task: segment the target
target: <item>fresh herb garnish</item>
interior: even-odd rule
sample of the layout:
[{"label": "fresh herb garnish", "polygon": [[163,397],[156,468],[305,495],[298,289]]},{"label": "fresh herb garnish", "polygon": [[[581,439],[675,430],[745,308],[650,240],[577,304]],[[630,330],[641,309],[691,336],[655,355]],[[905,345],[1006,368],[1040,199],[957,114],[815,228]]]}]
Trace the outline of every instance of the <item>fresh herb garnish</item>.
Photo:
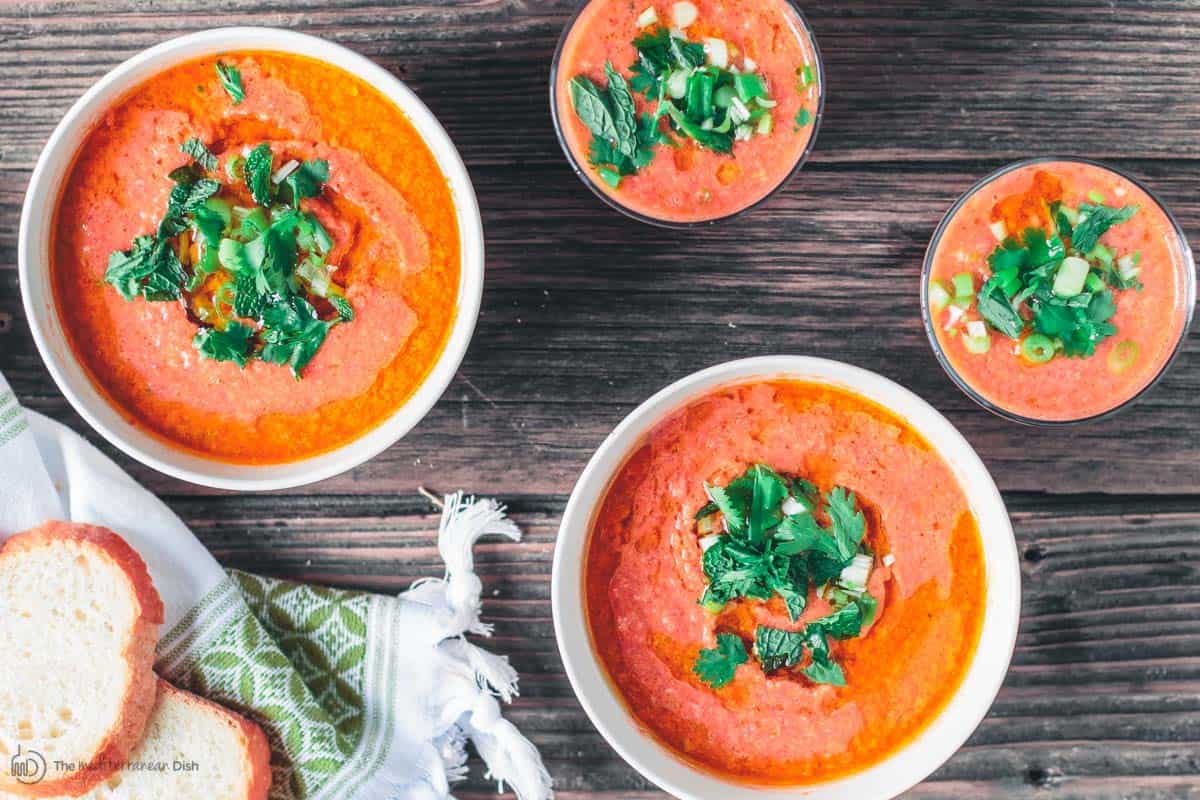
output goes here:
[{"label": "fresh herb garnish", "polygon": [[[175,185],[155,234],[138,236],[129,250],[111,254],[104,278],[128,301],[140,296],[148,301],[184,300],[190,315],[201,324],[193,343],[202,357],[244,366],[253,359],[288,367],[297,379],[324,342],[332,326],[354,320],[354,309],[331,278],[332,267],[326,263],[334,241],[315,216],[299,207],[301,199],[318,196],[330,175],[327,161],[290,162],[291,171],[278,186],[272,178],[273,155],[268,144],[260,144],[245,157],[244,180],[255,205],[243,208],[232,203],[245,192],[208,176],[218,168],[218,160],[201,140],[192,138],[179,147],[195,162],[170,173]],[[225,189],[233,200],[220,195]]]},{"label": "fresh herb garnish", "polygon": [[180,150],[191,157],[201,169],[210,172],[216,170],[218,162],[216,156],[211,153],[208,148],[201,139],[194,137],[189,139],[180,145]]},{"label": "fresh herb garnish", "polygon": [[717,648],[700,650],[693,668],[694,673],[704,682],[714,688],[721,688],[733,680],[738,666],[746,662],[748,658],[744,643],[738,635],[726,633],[721,633],[716,636]]},{"label": "fresh herb garnish", "polygon": [[[1028,227],[1018,235],[1006,235],[987,259],[991,274],[975,293],[970,272],[955,276],[954,293],[936,280],[930,287],[931,304],[936,312],[953,302],[955,318],[966,322],[966,348],[972,352],[986,352],[990,343],[988,327],[1021,344],[1017,351],[1030,363],[1043,364],[1060,354],[1070,357],[1089,357],[1095,353],[1097,345],[1118,332],[1111,320],[1116,311],[1116,291],[1141,288],[1138,252],[1119,256],[1098,241],[1107,230],[1134,217],[1138,206],[1111,207],[1098,203],[1083,203],[1075,210],[1060,201],[1028,196],[1005,199],[999,207],[1036,208],[1041,201],[1046,224],[1044,228]],[[1039,172],[1033,186],[1057,186],[1054,180]],[[971,321],[966,313],[973,307],[982,321]],[[997,237],[1004,235],[1003,221],[998,222]],[[970,292],[959,291],[959,280]]]},{"label": "fresh herb garnish", "polygon": [[231,65],[227,65],[217,60],[215,68],[223,87],[235,106],[241,103],[246,95],[243,86],[239,69]]},{"label": "fresh herb garnish", "polygon": [[[687,40],[684,34],[660,26],[633,39],[638,59],[631,65],[629,81],[610,63],[605,63],[605,88],[601,88],[586,76],[578,75],[569,82],[572,103],[577,115],[592,135],[588,159],[604,181],[616,189],[624,176],[633,175],[653,162],[659,145],[680,146],[677,136],[720,154],[732,154],[735,141],[772,133],[774,122],[771,109],[775,107],[764,78],[752,70],[727,69],[724,55],[717,64],[707,54],[704,44]],[[641,94],[653,111],[637,113],[635,95]],[[797,91],[806,91],[808,83],[798,84]],[[797,70],[800,79],[812,73]]]},{"label": "fresh herb garnish", "polygon": [[816,682],[834,682],[841,669],[831,659],[824,636],[840,639],[856,636],[875,619],[876,602],[866,591],[866,581],[874,561],[864,545],[866,522],[853,493],[839,486],[824,494],[824,514],[829,524],[822,524],[813,513],[822,498],[814,485],[802,478],[787,479],[764,464],[755,464],[724,486],[705,485],[710,501],[696,517],[699,531],[722,530],[722,534],[708,534],[701,567],[709,582],[699,602],[711,612],[718,612],[729,602],[741,598],[765,601],[779,595],[792,621],[797,621],[807,605],[810,587],[819,586],[834,609],[829,615],[809,622],[801,631],[791,632],[760,625],[757,631],[754,652],[765,672],[797,666],[807,646],[811,655],[808,676]]}]

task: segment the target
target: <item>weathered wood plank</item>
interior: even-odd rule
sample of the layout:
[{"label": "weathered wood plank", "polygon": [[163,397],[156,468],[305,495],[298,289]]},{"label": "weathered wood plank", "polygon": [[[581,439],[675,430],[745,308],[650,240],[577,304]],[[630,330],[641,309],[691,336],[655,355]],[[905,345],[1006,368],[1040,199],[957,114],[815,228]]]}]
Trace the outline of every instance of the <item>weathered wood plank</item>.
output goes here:
[{"label": "weathered wood plank", "polygon": [[[990,714],[963,750],[909,797],[1190,798],[1200,787],[1200,622],[1200,498],[1054,497],[1018,493],[1007,496],[1022,556],[1024,616],[1013,669]],[[351,495],[283,501],[268,497],[229,498],[215,507],[210,499],[175,495],[168,499],[224,563],[275,574],[387,592],[400,591],[413,580],[442,572],[432,535],[438,516],[420,496],[404,494],[373,497]],[[522,675],[522,696],[507,713],[539,746],[566,797],[660,797],[607,747],[574,699],[557,653],[549,604],[549,573],[563,497],[520,496],[513,499],[512,512],[527,534],[520,544],[483,541],[477,550],[477,567],[485,588],[485,616],[497,632],[488,645],[508,654]],[[489,784],[474,773],[462,797],[482,797]]]},{"label": "weathered wood plank", "polygon": [[[596,208],[571,175],[547,176],[548,213],[540,218],[523,186],[513,186],[498,168],[475,173],[489,237],[489,273],[477,335],[462,368],[441,402],[407,439],[353,473],[305,491],[376,492],[407,488],[432,479],[473,489],[480,480],[497,492],[561,493],[573,483],[592,451],[629,410],[676,377],[730,358],[781,352],[830,356],[876,370],[909,386],[944,411],[978,448],[1003,490],[1187,493],[1200,486],[1200,439],[1178,433],[1193,429],[1200,410],[1200,375],[1194,368],[1200,333],[1193,333],[1179,362],[1139,407],[1114,421],[1037,434],[983,412],[951,384],[933,357],[920,323],[917,290],[925,240],[954,195],[973,180],[971,168],[945,167],[935,174],[898,167],[881,172],[855,167],[810,170],[765,216],[752,216],[738,226],[667,238]],[[13,333],[0,334],[0,367],[27,403],[85,430],[49,379],[31,345],[12,272],[0,271],[0,309],[14,313]],[[1138,162],[1135,167],[1154,176],[1188,223],[1200,228],[1200,205],[1188,191],[1200,178],[1200,161],[1171,172],[1156,162]],[[138,478],[157,491],[177,491],[175,483],[122,459]],[[504,468],[496,468],[497,436],[501,436]],[[746,248],[744,238],[765,237],[761,248]],[[861,208],[887,199],[865,220]],[[784,243],[768,231],[787,231]]]}]

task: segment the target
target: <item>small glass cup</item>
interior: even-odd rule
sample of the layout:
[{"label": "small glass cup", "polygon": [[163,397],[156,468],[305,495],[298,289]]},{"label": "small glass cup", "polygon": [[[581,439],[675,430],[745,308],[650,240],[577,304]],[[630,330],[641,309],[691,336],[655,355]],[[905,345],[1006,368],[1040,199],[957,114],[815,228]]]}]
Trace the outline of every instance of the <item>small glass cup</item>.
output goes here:
[{"label": "small glass cup", "polygon": [[[924,327],[937,360],[950,378],[964,393],[979,405],[998,416],[1030,426],[1051,427],[1071,426],[1107,418],[1129,408],[1154,387],[1174,362],[1181,351],[1193,319],[1196,299],[1196,276],[1193,255],[1182,228],[1164,203],[1143,182],[1114,166],[1086,158],[1071,156],[1043,156],[1013,162],[989,174],[977,182],[958,199],[945,214],[934,233],[925,255],[922,272],[921,305]],[[955,216],[975,194],[1006,174],[1031,165],[1052,163],[1075,163],[1088,165],[1113,173],[1128,181],[1145,193],[1161,211],[1170,224],[1177,239],[1181,262],[1178,266],[1183,272],[1184,321],[1171,353],[1154,376],[1131,396],[1101,412],[1071,419],[1045,419],[1023,415],[1006,408],[984,396],[960,374],[944,351],[936,332],[929,300],[929,290],[935,256],[942,238]]]},{"label": "small glass cup", "polygon": [[568,39],[583,12],[593,0],[584,0],[564,28],[557,45],[550,72],[550,107],[557,139],[574,172],[587,187],[610,207],[639,222],[669,229],[686,229],[707,226],[736,218],[757,208],[775,196],[807,162],[817,139],[825,105],[825,74],[821,54],[814,32],[795,0],[785,0],[796,15],[801,31],[811,45],[817,92],[817,107],[811,121],[812,130],[809,140],[793,166],[770,191],[757,200],[733,212],[709,219],[681,221],[656,217],[629,207],[604,190],[596,181],[596,176],[588,163],[577,158],[566,138],[559,112],[558,95],[558,81],[561,59]]}]

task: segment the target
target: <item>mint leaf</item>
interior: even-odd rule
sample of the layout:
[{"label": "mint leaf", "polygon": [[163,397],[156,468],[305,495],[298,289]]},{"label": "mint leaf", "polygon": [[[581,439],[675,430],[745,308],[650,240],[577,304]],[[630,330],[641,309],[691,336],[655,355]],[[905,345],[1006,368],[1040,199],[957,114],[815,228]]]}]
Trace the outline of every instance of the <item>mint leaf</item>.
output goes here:
[{"label": "mint leaf", "polygon": [[802,634],[760,625],[756,630],[754,653],[761,665],[764,672],[773,672],[779,669],[793,666],[799,663],[804,651],[804,638]]},{"label": "mint leaf", "polygon": [[255,147],[247,156],[244,168],[245,182],[255,202],[262,206],[269,206],[271,202],[271,177],[273,170],[273,156],[269,144],[264,142]]},{"label": "mint leaf", "polygon": [[339,321],[344,322],[348,322],[353,321],[355,315],[352,307],[348,300],[343,296],[339,294],[330,294],[328,298],[330,303],[338,313]]},{"label": "mint leaf", "polygon": [[215,68],[223,87],[235,106],[243,101],[245,94],[239,69],[231,65],[227,65],[220,61],[216,61]]},{"label": "mint leaf", "polygon": [[701,649],[693,667],[694,673],[704,682],[715,689],[723,687],[733,680],[738,666],[749,660],[742,639],[734,634],[722,633],[716,635],[717,647],[710,649]]},{"label": "mint leaf", "polygon": [[835,541],[842,561],[848,563],[857,553],[865,532],[865,518],[861,511],[857,510],[855,495],[842,487],[835,487],[826,495],[827,511],[830,517]]},{"label": "mint leaf", "polygon": [[994,276],[985,281],[977,295],[977,305],[980,315],[994,328],[1010,338],[1019,339],[1025,327],[1025,321],[1013,307],[1003,288],[1003,282]]},{"label": "mint leaf", "polygon": [[581,75],[572,79],[569,85],[573,106],[578,117],[595,137],[611,145],[619,138],[613,113],[603,93],[590,79]]},{"label": "mint leaf", "polygon": [[205,170],[212,171],[216,169],[218,164],[217,157],[210,152],[208,148],[201,139],[193,137],[181,144],[179,149],[185,154],[191,157],[193,161]]},{"label": "mint leaf", "polygon": [[638,146],[636,131],[637,127],[637,119],[633,97],[623,76],[612,65],[610,61],[605,63],[605,72],[608,83],[608,91],[613,113],[613,121],[616,134],[614,147],[627,159],[635,158]]},{"label": "mint leaf", "polygon": [[194,337],[194,345],[203,357],[219,361],[229,361],[235,363],[240,367],[244,367],[250,358],[251,340],[254,333],[253,329],[236,321],[229,323],[222,331],[215,328],[202,328]]}]

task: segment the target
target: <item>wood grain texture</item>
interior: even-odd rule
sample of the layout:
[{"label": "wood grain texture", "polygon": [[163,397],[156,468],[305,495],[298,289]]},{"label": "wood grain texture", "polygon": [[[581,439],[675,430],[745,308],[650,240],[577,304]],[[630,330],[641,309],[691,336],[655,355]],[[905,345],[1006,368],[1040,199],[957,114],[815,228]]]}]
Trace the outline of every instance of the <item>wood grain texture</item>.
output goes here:
[{"label": "wood grain texture", "polygon": [[[268,496],[234,496],[177,483],[118,456],[119,462],[176,508],[224,564],[275,575],[393,593],[441,569],[431,535],[437,521],[414,491],[418,484],[503,496],[529,534],[522,544],[483,543],[478,558],[495,649],[511,654],[524,690],[509,714],[541,747],[565,800],[647,800],[662,797],[609,750],[574,700],[555,648],[548,597],[554,534],[566,495],[593,449],[621,418],[652,392],[690,371],[735,357],[781,352],[828,355],[873,369],[908,385],[948,415],[983,455],[1010,503],[1023,557],[1024,616],[1013,669],[991,714],[965,748],[910,798],[1151,799],[1200,797],[1200,334],[1192,334],[1178,363],[1141,405],[1112,422],[1050,432],[1023,429],[985,414],[954,388],[934,361],[920,325],[917,295],[921,258],[932,230],[950,203],[980,175],[1016,157],[1069,152],[1111,160],[1148,181],[1192,233],[1200,236],[1200,103],[1192,89],[1200,70],[1200,2],[1082,3],[919,2],[902,0],[805,4],[826,60],[828,102],[814,157],[804,171],[765,209],[723,227],[684,234],[651,231],[607,210],[572,175],[552,134],[547,95],[549,60],[574,0],[426,0],[386,4],[355,0],[256,0],[249,2],[125,1],[0,4],[0,368],[27,405],[65,421],[103,446],[61,398],[36,354],[18,297],[16,235],[22,197],[37,153],[66,108],[99,77],[129,55],[175,34],[227,24],[271,24],[325,36],[372,57],[411,85],[438,115],[463,154],[479,195],[488,241],[488,276],[480,325],[463,367],[437,407],[406,439],[364,467],[314,487]],[[476,768],[460,797],[494,797]]]}]

